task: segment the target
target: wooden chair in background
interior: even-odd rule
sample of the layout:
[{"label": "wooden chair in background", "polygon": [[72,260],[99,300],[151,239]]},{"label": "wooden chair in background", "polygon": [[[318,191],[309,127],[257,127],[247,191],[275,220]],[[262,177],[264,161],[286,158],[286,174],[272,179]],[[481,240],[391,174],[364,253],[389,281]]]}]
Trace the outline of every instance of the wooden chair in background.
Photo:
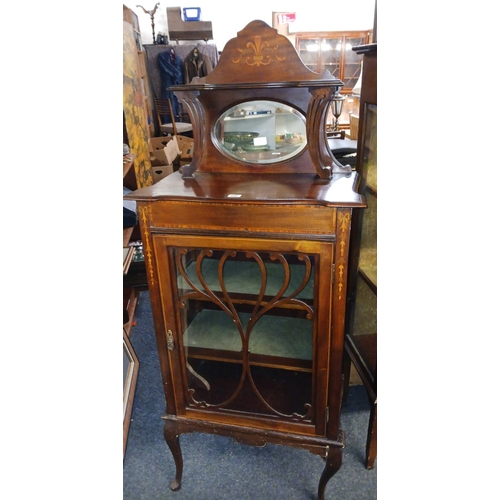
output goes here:
[{"label": "wooden chair in background", "polygon": [[[193,128],[192,124],[190,123],[180,121],[176,121],[172,108],[172,105],[170,99],[155,98],[154,100],[155,108],[161,135],[187,135],[192,134]],[[167,116],[172,121],[170,122],[167,121]]]}]

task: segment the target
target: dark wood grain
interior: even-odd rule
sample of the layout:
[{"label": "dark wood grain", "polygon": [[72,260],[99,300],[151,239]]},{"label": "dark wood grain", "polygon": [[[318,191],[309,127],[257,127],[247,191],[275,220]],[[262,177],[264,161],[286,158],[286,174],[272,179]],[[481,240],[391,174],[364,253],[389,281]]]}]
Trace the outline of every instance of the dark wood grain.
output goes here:
[{"label": "dark wood grain", "polygon": [[[166,398],[165,437],[176,463],[176,474],[171,489],[180,489],[183,465],[178,435],[196,431],[227,435],[239,441],[258,446],[273,442],[306,449],[326,459],[318,488],[318,499],[323,500],[327,483],[341,465],[344,436],[340,426],[342,391],[342,364],[350,234],[353,213],[367,204],[357,191],[359,180],[357,173],[334,164],[326,140],[324,113],[329,100],[342,83],[328,74],[315,74],[303,66],[291,42],[261,21],[253,21],[226,45],[217,68],[204,79],[176,89],[190,113],[196,146],[191,165],[149,187],[138,190],[126,197],[137,202],[159,357]],[[308,145],[297,157],[271,165],[243,164],[221,153],[212,142],[213,123],[230,107],[247,99],[280,100],[305,114]],[[243,275],[243,263],[251,262],[256,272],[246,273],[237,288],[227,274],[228,267]],[[273,288],[266,264],[281,266],[281,284]],[[215,286],[203,266],[216,261]],[[302,298],[306,286],[311,293]]]}]

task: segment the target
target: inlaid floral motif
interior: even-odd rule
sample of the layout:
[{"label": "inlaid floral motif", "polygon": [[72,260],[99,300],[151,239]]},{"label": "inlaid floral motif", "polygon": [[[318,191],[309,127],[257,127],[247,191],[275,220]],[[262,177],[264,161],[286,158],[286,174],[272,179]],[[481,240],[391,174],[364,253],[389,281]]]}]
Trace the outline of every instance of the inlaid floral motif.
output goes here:
[{"label": "inlaid floral motif", "polygon": [[250,66],[254,66],[267,65],[274,61],[282,61],[286,59],[285,57],[281,57],[277,54],[278,46],[271,47],[268,41],[262,41],[262,36],[254,36],[254,42],[248,42],[245,49],[238,48],[240,55],[239,59],[232,61],[235,63],[243,62]]}]

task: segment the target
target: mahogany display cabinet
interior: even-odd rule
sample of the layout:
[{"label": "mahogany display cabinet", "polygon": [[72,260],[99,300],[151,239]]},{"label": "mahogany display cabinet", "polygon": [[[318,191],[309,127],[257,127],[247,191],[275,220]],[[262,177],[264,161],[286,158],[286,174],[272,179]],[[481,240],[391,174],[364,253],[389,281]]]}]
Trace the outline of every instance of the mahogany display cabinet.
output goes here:
[{"label": "mahogany display cabinet", "polygon": [[325,467],[319,479],[318,498],[323,499],[327,482],[341,466],[344,437],[340,424],[342,397],[342,363],[351,218],[354,211],[365,207],[365,200],[357,191],[358,175],[336,161],[329,150],[326,135],[326,114],[331,101],[343,84],[328,72],[318,74],[305,68],[291,42],[263,21],[253,21],[227,43],[216,68],[210,74],[185,85],[172,88],[191,117],[195,147],[192,162],[152,186],[135,191],[126,197],[137,201],[166,405],[164,436],[175,460],[176,474],[170,489],[180,489],[183,465],[179,435],[195,431],[229,436],[242,443],[261,446],[268,443],[300,447],[325,458]]}]

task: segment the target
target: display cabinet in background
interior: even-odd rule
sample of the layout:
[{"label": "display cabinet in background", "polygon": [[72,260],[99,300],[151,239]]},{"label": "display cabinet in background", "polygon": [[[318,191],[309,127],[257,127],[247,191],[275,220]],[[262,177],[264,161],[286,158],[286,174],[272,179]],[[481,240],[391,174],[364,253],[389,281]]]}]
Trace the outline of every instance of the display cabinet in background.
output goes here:
[{"label": "display cabinet in background", "polygon": [[[262,21],[253,21],[226,44],[216,68],[204,78],[172,89],[190,115],[196,146],[191,163],[150,187],[139,189],[126,197],[137,201],[166,405],[164,436],[175,462],[176,471],[171,490],[181,488],[183,461],[179,436],[194,431],[229,436],[242,443],[261,446],[270,443],[299,447],[325,458],[323,473],[318,472],[318,499],[323,500],[328,480],[340,469],[345,438],[340,423],[345,314],[351,220],[354,213],[365,206],[364,198],[357,193],[358,174],[334,160],[326,138],[326,115],[332,99],[343,83],[333,75],[308,72],[290,41]],[[262,475],[271,464],[262,464]],[[217,497],[217,492],[207,492],[207,496]]]},{"label": "display cabinet in background", "polygon": [[339,121],[341,128],[347,128],[349,124],[349,114],[359,115],[359,98],[352,95],[352,90],[356,84],[361,74],[361,58],[353,51],[353,47],[370,43],[372,35],[372,30],[366,31],[313,32],[300,32],[295,35],[296,48],[302,61],[310,70],[321,73],[326,70],[343,82],[344,86],[339,93],[350,96],[344,102]]}]

